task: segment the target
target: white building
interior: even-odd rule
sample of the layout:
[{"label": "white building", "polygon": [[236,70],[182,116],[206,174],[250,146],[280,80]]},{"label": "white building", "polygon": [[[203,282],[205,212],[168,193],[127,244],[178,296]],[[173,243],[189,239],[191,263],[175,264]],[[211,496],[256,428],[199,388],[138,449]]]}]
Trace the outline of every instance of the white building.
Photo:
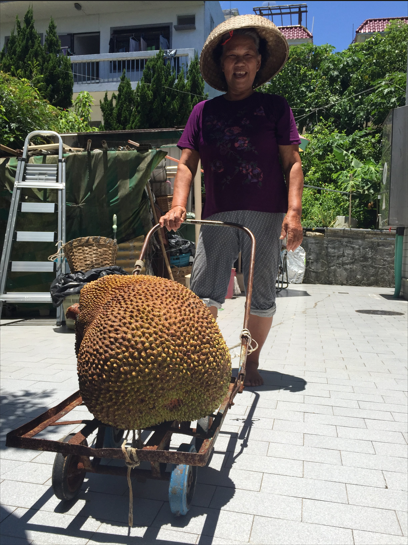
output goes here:
[{"label": "white building", "polygon": [[[35,25],[43,40],[51,17],[54,19],[64,52],[70,55],[74,77],[74,98],[80,91],[88,90],[95,99],[92,121],[102,121],[99,102],[108,90],[108,97],[117,89],[124,68],[134,87],[141,78],[146,61],[161,48],[168,51],[170,62],[179,70],[182,66],[187,67],[196,54],[200,55],[203,46],[207,37],[213,28],[225,20],[219,1],[78,1],[0,1],[0,48],[6,44],[14,27],[17,14],[21,22],[30,5],[33,6]],[[212,97],[219,93],[207,86],[205,90]]]}]

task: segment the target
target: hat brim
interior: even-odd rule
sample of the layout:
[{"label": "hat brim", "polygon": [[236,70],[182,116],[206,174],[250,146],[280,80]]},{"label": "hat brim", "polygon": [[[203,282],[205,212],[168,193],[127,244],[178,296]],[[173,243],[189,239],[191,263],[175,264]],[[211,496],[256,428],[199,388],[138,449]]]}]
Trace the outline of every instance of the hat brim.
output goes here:
[{"label": "hat brim", "polygon": [[289,47],[285,37],[273,23],[264,17],[256,15],[244,15],[242,16],[232,17],[219,25],[210,33],[203,47],[200,58],[200,69],[203,79],[212,87],[217,90],[226,92],[228,88],[217,54],[223,36],[230,31],[245,28],[250,28],[256,30],[260,38],[260,52],[262,56],[262,62],[261,67],[256,76],[253,87],[256,88],[267,82],[281,70],[287,61],[289,51]]}]

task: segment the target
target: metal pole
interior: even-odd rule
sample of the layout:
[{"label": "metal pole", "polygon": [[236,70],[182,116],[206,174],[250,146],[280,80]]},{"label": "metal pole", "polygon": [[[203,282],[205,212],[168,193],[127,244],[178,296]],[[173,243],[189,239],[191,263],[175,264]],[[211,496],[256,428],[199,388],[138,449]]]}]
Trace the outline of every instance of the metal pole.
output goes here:
[{"label": "metal pole", "polygon": [[[195,220],[201,220],[202,203],[201,182],[201,160],[198,163],[196,174],[194,178],[194,192]],[[195,228],[195,242],[197,248],[200,229],[200,225],[196,223]]]}]

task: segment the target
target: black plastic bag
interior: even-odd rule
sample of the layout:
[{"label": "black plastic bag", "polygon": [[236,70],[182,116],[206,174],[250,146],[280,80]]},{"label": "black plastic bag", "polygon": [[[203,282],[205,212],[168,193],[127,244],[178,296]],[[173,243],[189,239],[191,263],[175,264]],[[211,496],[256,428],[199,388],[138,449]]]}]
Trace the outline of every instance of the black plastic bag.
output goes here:
[{"label": "black plastic bag", "polygon": [[189,254],[195,257],[195,244],[188,240],[184,239],[176,233],[169,231],[168,234],[169,252],[168,252],[170,256],[176,256],[184,254]]},{"label": "black plastic bag", "polygon": [[80,271],[63,275],[59,275],[52,283],[50,287],[50,292],[54,308],[60,306],[65,298],[68,296],[78,294],[85,285],[104,276],[113,275],[125,275],[129,274],[125,270],[118,266],[111,266],[92,269],[86,272]]}]

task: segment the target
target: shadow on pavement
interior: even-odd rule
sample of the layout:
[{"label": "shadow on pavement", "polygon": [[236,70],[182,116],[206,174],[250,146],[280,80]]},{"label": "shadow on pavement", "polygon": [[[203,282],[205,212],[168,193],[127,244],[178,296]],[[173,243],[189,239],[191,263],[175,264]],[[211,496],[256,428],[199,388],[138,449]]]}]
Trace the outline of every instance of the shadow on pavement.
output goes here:
[{"label": "shadow on pavement", "polygon": [[287,297],[299,297],[310,296],[310,295],[307,291],[301,290],[295,290],[287,289],[286,287],[286,289],[282,289],[276,293],[276,297],[284,298]]},{"label": "shadow on pavement", "polygon": [[[229,475],[236,459],[243,453],[248,445],[255,412],[262,391],[281,390],[296,392],[304,390],[307,383],[301,378],[272,371],[261,371],[265,385],[247,389],[254,392],[254,398],[247,416],[238,419],[240,428],[239,433],[220,430],[220,435],[230,435],[221,469],[215,469],[210,467],[198,468],[198,476],[197,493],[200,494],[200,485],[205,487],[220,487],[223,493],[217,497],[216,507],[210,507],[213,495],[207,499],[205,507],[193,504],[186,516],[177,518],[171,514],[168,502],[168,481],[146,481],[146,487],[155,487],[153,499],[149,499],[150,494],[144,494],[143,485],[133,479],[134,499],[134,526],[132,531],[127,526],[128,508],[128,492],[123,493],[123,482],[120,477],[114,477],[108,485],[108,493],[92,491],[92,484],[96,486],[98,478],[104,478],[100,475],[89,475],[83,486],[78,499],[67,502],[58,502],[54,508],[53,513],[72,515],[72,521],[65,527],[30,522],[40,509],[43,516],[53,512],[41,510],[48,501],[56,501],[51,487],[25,514],[18,518],[5,512],[5,520],[0,527],[2,534],[23,539],[27,544],[32,538],[30,532],[44,533],[44,542],[50,543],[51,534],[63,539],[91,540],[96,543],[113,543],[121,545],[168,545],[169,538],[162,539],[158,537],[160,530],[173,530],[186,528],[192,520],[197,519],[197,524],[190,533],[201,534],[197,544],[212,544],[222,507],[228,503],[235,494],[235,484]],[[45,405],[44,399],[52,396],[52,390],[40,394],[41,402],[35,401],[39,394],[26,393],[14,399],[10,393],[2,397],[6,406],[8,401],[13,405],[14,413],[8,416],[10,426],[15,418],[24,416],[26,422],[50,407]],[[105,524],[107,531],[95,533],[92,528],[94,520]],[[172,545],[177,545],[182,542],[171,540]],[[199,524],[200,519],[204,518],[203,525]],[[79,508],[81,500],[84,506]],[[189,530],[185,530],[187,539]]]}]

